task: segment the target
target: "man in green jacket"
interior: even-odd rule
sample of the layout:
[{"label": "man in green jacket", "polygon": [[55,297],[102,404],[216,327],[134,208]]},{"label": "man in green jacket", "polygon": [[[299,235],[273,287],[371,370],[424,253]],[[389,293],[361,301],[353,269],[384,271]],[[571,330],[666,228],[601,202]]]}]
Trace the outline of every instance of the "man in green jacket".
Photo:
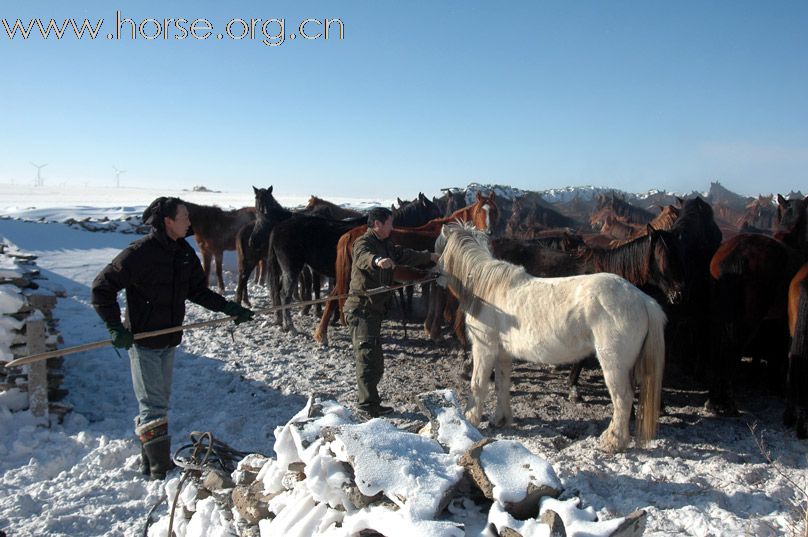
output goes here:
[{"label": "man in green jacket", "polygon": [[355,242],[353,248],[353,260],[349,298],[345,302],[345,314],[351,333],[356,365],[358,408],[374,417],[392,412],[392,408],[381,404],[381,399],[377,388],[384,372],[384,360],[380,343],[381,322],[386,314],[391,297],[391,291],[362,297],[363,292],[391,284],[393,280],[393,270],[396,265],[419,266],[437,261],[439,255],[425,251],[416,251],[392,244],[389,240],[393,228],[391,211],[381,206],[368,211],[368,231]]}]

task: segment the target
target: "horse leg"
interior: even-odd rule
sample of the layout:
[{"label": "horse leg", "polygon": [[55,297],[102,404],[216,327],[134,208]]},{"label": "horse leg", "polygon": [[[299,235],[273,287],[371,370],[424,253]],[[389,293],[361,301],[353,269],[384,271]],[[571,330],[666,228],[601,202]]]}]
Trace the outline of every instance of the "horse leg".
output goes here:
[{"label": "horse leg", "polygon": [[[312,271],[312,288],[314,295],[315,300],[319,301],[321,297],[321,276],[317,271]],[[318,302],[315,306],[315,312],[317,317],[321,317],[323,309],[322,303]]]},{"label": "horse leg", "polygon": [[494,418],[493,425],[497,427],[508,426],[513,423],[513,417],[510,398],[511,377],[512,369],[512,359],[510,355],[500,350],[496,365],[495,380],[495,386],[497,397],[497,404]]},{"label": "horse leg", "polygon": [[239,261],[239,269],[238,282],[236,292],[236,302],[245,304],[248,308],[251,306],[248,294],[248,284],[249,278],[254,266],[253,261],[249,256],[240,256]]},{"label": "horse leg", "polygon": [[606,350],[600,352],[598,357],[601,363],[605,382],[613,404],[613,415],[610,423],[606,430],[601,435],[599,440],[601,449],[609,454],[623,450],[628,446],[630,438],[629,431],[629,420],[634,397],[634,392],[631,381],[630,367],[603,367],[603,363],[619,364],[619,357],[604,360],[604,355],[610,351]]},{"label": "horse leg", "polygon": [[285,270],[283,276],[282,283],[283,295],[283,303],[286,307],[283,311],[283,330],[288,331],[294,334],[298,333],[292,320],[291,309],[289,306],[292,302],[295,289],[300,276],[300,269],[295,270],[289,269],[291,270]]},{"label": "horse leg", "polygon": [[568,399],[570,402],[579,403],[583,402],[583,399],[578,392],[577,388],[577,384],[585,362],[582,360],[573,364],[569,374],[568,381],[569,392]]},{"label": "horse leg", "polygon": [[200,247],[203,259],[203,268],[205,276],[205,282],[206,286],[209,286],[210,277],[211,269],[212,255],[210,251],[206,249],[203,249]]},{"label": "horse leg", "polygon": [[219,251],[214,254],[214,259],[216,266],[216,273],[218,285],[219,290],[221,295],[225,293],[225,286],[223,278],[223,251]]},{"label": "horse leg", "polygon": [[491,371],[493,370],[495,360],[497,355],[496,351],[488,347],[489,344],[484,337],[478,341],[476,337],[472,347],[473,370],[470,385],[470,397],[466,408],[465,415],[466,419],[474,426],[478,426],[481,420],[482,412],[482,408],[488,392]]},{"label": "horse leg", "polygon": [[429,298],[428,302],[429,306],[428,316],[425,322],[425,328],[427,335],[431,340],[435,341],[439,339],[441,329],[443,320],[443,312],[446,306],[447,296],[448,292],[444,289],[432,284],[435,288],[429,293]]},{"label": "horse leg", "polygon": [[[300,281],[300,296],[301,300],[310,301],[312,297],[312,284],[313,276],[311,268],[305,265],[301,272]],[[300,314],[302,315],[308,315],[311,309],[311,304],[303,307]]]},{"label": "horse leg", "polygon": [[[318,326],[315,331],[314,336],[315,341],[319,342],[322,346],[328,346],[328,328],[329,322],[337,307],[336,300],[330,300],[325,303],[325,307],[320,319]],[[329,296],[333,296],[336,292],[333,288]]]}]

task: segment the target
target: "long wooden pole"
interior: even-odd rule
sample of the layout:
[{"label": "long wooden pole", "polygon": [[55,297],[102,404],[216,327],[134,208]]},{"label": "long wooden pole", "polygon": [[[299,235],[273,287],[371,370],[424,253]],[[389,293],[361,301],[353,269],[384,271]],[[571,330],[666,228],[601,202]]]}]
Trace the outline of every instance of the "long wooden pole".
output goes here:
[{"label": "long wooden pole", "polygon": [[[287,309],[306,306],[349,297],[350,295],[370,296],[414,285],[435,281],[437,276],[430,277],[408,283],[380,287],[360,293],[353,293],[330,296],[323,299],[302,301],[280,306],[254,310],[255,315],[260,315],[277,312]],[[15,359],[5,364],[5,368],[17,367],[50,358],[66,356],[112,345],[112,340],[110,339],[80,345],[27,356]],[[135,334],[133,339],[136,341],[186,330],[192,330],[223,323],[235,319],[235,315],[211,320]]]}]

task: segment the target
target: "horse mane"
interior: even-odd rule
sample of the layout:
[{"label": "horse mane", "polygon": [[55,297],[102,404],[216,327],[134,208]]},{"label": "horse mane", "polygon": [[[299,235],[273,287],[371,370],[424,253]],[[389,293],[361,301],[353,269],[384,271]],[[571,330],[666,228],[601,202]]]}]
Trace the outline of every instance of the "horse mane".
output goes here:
[{"label": "horse mane", "polygon": [[224,210],[219,207],[215,205],[207,206],[209,205],[201,205],[190,202],[183,200],[183,203],[189,211],[189,213],[196,214],[203,217],[218,216],[225,212]]},{"label": "horse mane", "polygon": [[487,234],[473,228],[469,223],[449,223],[443,228],[449,236],[441,257],[444,271],[448,276],[453,288],[458,292],[458,298],[463,309],[470,314],[474,315],[478,314],[481,306],[487,302],[492,302],[492,297],[500,292],[506,284],[515,285],[531,278],[524,268],[504,261],[494,259],[490,251]]},{"label": "horse mane", "polygon": [[[592,248],[582,254],[585,260],[592,263],[596,272],[610,272],[618,275],[638,286],[646,284],[649,255],[651,251],[652,238],[646,235],[638,238],[612,249]],[[661,231],[656,231],[661,234],[669,232]]]},{"label": "horse mane", "polygon": [[694,244],[701,244],[717,248],[721,241],[721,232],[714,220],[713,208],[709,204],[699,197],[685,201],[678,218],[674,223],[670,230],[680,238],[680,240],[684,238],[684,234],[690,235],[695,233],[695,236],[691,236],[687,239]]}]

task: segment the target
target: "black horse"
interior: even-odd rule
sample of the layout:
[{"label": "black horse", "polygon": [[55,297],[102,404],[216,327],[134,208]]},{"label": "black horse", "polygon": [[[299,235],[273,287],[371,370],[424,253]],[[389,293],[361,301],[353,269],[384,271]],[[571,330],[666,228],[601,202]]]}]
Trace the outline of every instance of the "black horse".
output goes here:
[{"label": "black horse", "polygon": [[251,274],[260,261],[266,258],[268,252],[269,236],[276,224],[292,217],[295,213],[281,206],[272,195],[273,187],[264,188],[253,188],[255,196],[255,208],[256,218],[255,222],[248,223],[239,230],[236,241],[239,276],[236,292],[236,301],[250,305],[247,288],[247,283]]},{"label": "black horse", "polygon": [[685,371],[697,377],[703,377],[705,373],[698,368],[704,368],[709,359],[710,330],[709,325],[711,287],[710,262],[722,240],[722,233],[714,218],[713,208],[699,196],[683,202],[679,216],[670,229],[679,241],[682,249],[682,257],[685,273],[685,291],[681,303],[668,309],[669,321],[666,329],[668,345],[667,353],[670,358],[680,364]]},{"label": "black horse", "polygon": [[[787,309],[789,284],[808,257],[808,214],[808,200],[786,200],[778,195],[778,224],[780,229],[773,238],[761,235],[738,235],[723,243],[712,258],[710,270],[715,286],[711,313],[714,345],[710,363],[710,389],[706,407],[713,412],[722,415],[735,415],[737,410],[733,394],[733,376],[742,355],[765,358],[783,366],[788,352]],[[767,334],[763,345],[755,345],[764,330]],[[775,366],[774,373],[779,374]]]},{"label": "black horse", "polygon": [[[322,276],[335,278],[336,247],[340,237],[346,232],[367,222],[367,218],[363,216],[355,219],[335,220],[312,216],[298,215],[275,225],[270,236],[268,251],[268,265],[273,303],[276,307],[290,304],[299,276],[305,265]],[[285,330],[296,332],[291,316],[290,308],[277,312],[277,321]]]},{"label": "black horse", "polygon": [[423,193],[419,193],[418,198],[410,202],[404,202],[399,199],[399,208],[392,207],[393,215],[393,225],[396,227],[418,227],[425,224],[432,219],[443,216],[435,203],[427,198]]}]

